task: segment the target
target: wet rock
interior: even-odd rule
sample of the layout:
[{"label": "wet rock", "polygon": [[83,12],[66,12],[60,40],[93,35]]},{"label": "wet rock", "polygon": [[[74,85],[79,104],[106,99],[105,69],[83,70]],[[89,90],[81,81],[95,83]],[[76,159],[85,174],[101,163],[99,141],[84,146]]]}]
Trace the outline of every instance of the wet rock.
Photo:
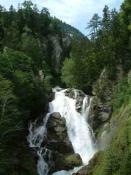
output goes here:
[{"label": "wet rock", "polygon": [[92,175],[93,171],[93,170],[98,163],[99,158],[101,154],[101,152],[98,152],[98,154],[97,152],[89,162],[89,164],[83,167],[77,172],[72,174],[73,175]]},{"label": "wet rock", "polygon": [[49,102],[53,101],[55,97],[55,93],[53,92],[49,94],[48,99]]},{"label": "wet rock", "polygon": [[74,154],[66,155],[60,154],[57,152],[55,152],[53,156],[54,158],[54,163],[55,161],[54,166],[55,167],[52,167],[51,171],[50,169],[50,174],[52,174],[52,172],[53,172],[64,170],[69,170],[74,168],[75,167],[82,165],[82,160],[80,156],[78,155],[80,154]]},{"label": "wet rock", "polygon": [[47,141],[46,146],[47,148],[52,150],[57,151],[64,154],[71,153],[75,152],[73,150],[73,148],[71,142],[69,140],[67,132],[66,123],[65,119],[60,116],[60,113],[56,112],[52,114],[51,115],[47,123]]},{"label": "wet rock", "polygon": [[70,98],[76,99],[77,98],[84,98],[85,96],[84,92],[80,90],[69,88],[71,89],[67,89],[65,92],[65,95],[69,97]]},{"label": "wet rock", "polygon": [[98,100],[98,97],[94,97],[91,104],[91,108],[89,118],[89,122],[94,131],[99,128],[103,125],[110,120],[112,113],[112,106],[107,105],[101,102],[99,98]]},{"label": "wet rock", "polygon": [[65,119],[61,117],[60,113],[56,112],[52,114],[51,115],[47,123],[47,136],[45,145],[47,149],[51,151],[51,155],[49,164],[50,166],[50,170],[49,174],[51,174],[56,171],[63,170],[68,170],[73,168],[76,166],[80,166],[82,163],[82,161],[79,155],[74,153],[74,151],[71,143],[69,140],[67,132],[66,123]]},{"label": "wet rock", "polygon": [[76,110],[79,112],[81,112],[83,101],[83,100],[85,96],[85,95],[81,90],[73,89],[68,89],[65,91],[65,95],[69,97],[70,98],[72,98],[76,100]]},{"label": "wet rock", "polygon": [[93,92],[94,96],[91,104],[91,108],[90,112],[89,119],[90,124],[94,131],[96,135],[100,135],[100,132],[103,130],[104,124],[109,122],[112,114],[113,109],[111,105],[112,95],[113,90],[114,86],[114,84],[110,79],[108,73],[109,72],[105,69],[104,68],[100,75],[99,79],[94,83],[93,88]]},{"label": "wet rock", "polygon": [[74,89],[68,89],[65,91],[65,95],[69,97],[70,98],[76,99],[75,98],[75,93]]}]

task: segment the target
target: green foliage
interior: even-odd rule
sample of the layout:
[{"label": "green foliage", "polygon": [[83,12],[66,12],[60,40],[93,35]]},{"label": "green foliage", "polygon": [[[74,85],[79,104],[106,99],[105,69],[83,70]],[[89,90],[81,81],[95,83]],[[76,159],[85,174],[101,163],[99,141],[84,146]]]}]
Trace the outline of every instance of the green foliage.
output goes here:
[{"label": "green foliage", "polygon": [[103,16],[101,19],[96,13],[92,18],[89,23],[87,28],[89,28],[91,32],[90,35],[90,42],[84,38],[77,41],[77,39],[73,39],[72,44],[71,54],[68,60],[64,62],[62,72],[62,81],[68,86],[79,88],[83,89],[84,91],[88,91],[92,85],[94,81],[98,78],[103,69],[106,68],[108,76],[111,80],[115,80],[117,76],[118,66],[122,66],[125,73],[129,71],[131,67],[130,50],[131,45],[130,20],[131,15],[130,14],[130,3],[128,0],[123,3],[120,13],[118,13],[114,8],[111,12],[107,5],[103,10]]},{"label": "green foliage", "polygon": [[62,81],[69,87],[79,88],[85,90],[89,88],[92,84],[96,78],[95,75],[97,74],[94,74],[98,71],[96,67],[96,63],[93,55],[85,59],[72,58],[68,59],[65,60],[64,63],[62,70]]},{"label": "green foliage", "polygon": [[[95,39],[93,39],[93,44],[95,48],[95,52],[98,56],[96,57],[103,65],[105,67],[109,70],[109,73],[111,78],[115,77],[117,65],[122,64],[124,70],[128,72],[130,69],[131,65],[130,56],[130,52],[129,48],[130,44],[130,33],[128,29],[130,28],[130,2],[126,1],[124,2],[122,6],[120,13],[116,12],[116,10],[109,11],[111,10],[106,6],[105,7],[103,11],[103,17],[101,20],[99,17],[95,15],[92,19],[89,24],[90,28],[95,30],[95,38],[92,32],[90,37]],[[95,19],[95,23],[91,22],[94,21],[93,19]],[[96,26],[97,26],[97,30],[96,30]]]},{"label": "green foliage", "polygon": [[65,59],[64,64],[62,70],[62,77],[61,77],[63,82],[67,84],[67,86],[72,87],[73,84],[75,84],[74,80],[75,82],[73,75],[74,64],[74,60],[71,58],[69,59]]},{"label": "green foliage", "polygon": [[125,78],[121,80],[116,87],[115,92],[114,90],[113,105],[115,109],[119,109],[122,105],[125,105],[130,101],[131,97],[130,98],[131,90],[131,85],[129,80],[127,79],[129,78]]},{"label": "green foliage", "polygon": [[101,20],[99,16],[97,15],[99,14],[94,14],[94,15],[90,21],[87,27],[88,30],[88,27],[91,31],[91,35],[90,33],[91,36],[92,41],[93,40],[97,37],[97,33],[101,25]]},{"label": "green foliage", "polygon": [[63,36],[64,35],[67,35],[68,33],[69,36],[77,38],[78,40],[81,39],[85,38],[85,37],[79,30],[74,27],[70,25],[65,23],[66,22],[60,21],[60,20],[56,18],[57,22],[59,26],[62,31]]},{"label": "green foliage", "polygon": [[3,52],[4,53],[0,54],[0,72],[6,76],[8,78],[12,76],[13,76],[13,74],[16,70],[20,70],[24,72],[25,71],[29,72],[30,69],[31,71],[31,66],[32,62],[30,57],[26,56],[23,52],[15,51],[6,47],[5,47]]},{"label": "green foliage", "polygon": [[[44,14],[40,16],[33,11],[33,6],[27,2],[22,5],[24,5],[23,9],[19,9],[17,13],[11,6],[9,13],[1,13],[0,18],[0,48],[2,52],[0,54],[0,134],[0,158],[1,156],[0,165],[0,174],[8,174],[12,175],[17,174],[25,174],[31,175],[36,174],[36,168],[27,149],[27,144],[25,139],[27,132],[25,132],[29,119],[36,117],[42,114],[45,110],[47,102],[47,96],[50,91],[52,85],[51,84],[52,75],[51,74],[50,68],[45,61],[45,54],[43,53],[45,50],[42,46],[41,41],[38,36],[42,34],[39,28],[39,24],[35,28],[34,18],[39,16],[39,20],[43,21],[46,15],[46,19],[50,24],[49,14]],[[48,28],[44,26],[44,30],[50,32]],[[33,32],[39,32],[38,34],[34,36]]]},{"label": "green foliage", "polygon": [[42,66],[43,55],[44,55],[40,45],[40,43],[39,39],[36,39],[33,37],[29,28],[25,28],[24,30],[26,31],[22,34],[22,40],[21,44],[22,42],[21,47],[22,51],[26,53],[28,56],[32,58],[32,64],[34,71],[38,71],[38,68],[39,70]]},{"label": "green foliage", "polygon": [[113,114],[115,115],[114,118],[117,118],[117,128],[114,133],[113,139],[111,145],[107,148],[103,152],[98,158],[98,161],[95,167],[93,167],[92,171],[93,171],[92,175],[124,175],[129,175],[131,172],[131,168],[130,170],[131,164],[130,160],[131,158],[131,113],[130,111],[131,107],[131,103],[127,101],[126,106],[127,107],[122,108],[122,114],[120,109],[119,111],[118,109],[117,113]]},{"label": "green foliage", "polygon": [[[130,70],[131,66],[130,52],[131,50],[131,4],[130,0],[125,0],[119,13],[114,10],[111,11],[106,5],[103,11],[103,16],[101,19],[96,13],[89,22],[88,27],[91,31],[89,40],[85,37],[76,29],[69,25],[67,25],[59,20],[51,17],[48,9],[44,8],[40,11],[38,9],[31,1],[26,1],[22,3],[16,11],[12,5],[7,12],[5,8],[0,5],[0,134],[0,174],[8,174],[12,175],[17,174],[31,175],[36,174],[33,167],[33,163],[30,158],[26,149],[25,142],[27,123],[33,117],[41,116],[46,110],[47,99],[52,87],[57,83],[60,78],[60,76],[55,69],[54,63],[58,61],[53,57],[53,53],[55,47],[51,37],[56,37],[62,50],[65,46],[67,50],[62,53],[60,64],[62,64],[65,56],[69,57],[64,61],[61,73],[61,81],[70,87],[79,88],[91,94],[91,88],[95,80],[97,80],[101,72],[104,68],[106,69],[110,78],[114,80],[117,74],[117,69],[119,65],[123,67],[125,75]],[[94,168],[95,175],[127,175],[131,174],[129,166],[130,152],[129,128],[130,118],[128,119],[124,119],[122,124],[120,124],[122,130],[119,129],[114,140],[106,153],[101,156],[103,160],[101,164]],[[119,108],[130,103],[131,86],[130,75],[129,73],[129,77],[119,82],[115,91],[113,102],[112,101],[114,108],[119,110]],[[71,48],[67,49],[64,42],[68,35],[71,40]]]},{"label": "green foliage", "polygon": [[[12,162],[12,160],[15,160],[15,151],[17,155],[21,148],[21,144],[12,154],[9,150],[13,147],[15,147],[13,140],[15,140],[19,142],[17,134],[23,135],[26,137],[24,129],[27,127],[27,122],[30,118],[32,114],[36,115],[40,115],[42,112],[42,107],[46,105],[46,97],[45,93],[44,84],[39,80],[35,81],[33,78],[32,62],[31,58],[25,55],[24,53],[17,51],[11,49],[5,48],[3,52],[0,55],[0,112],[0,150],[1,150],[0,154],[2,158],[0,162],[0,172],[7,174],[9,171],[12,175],[16,170],[11,170],[18,165],[16,165],[19,161],[23,161],[24,156],[27,154],[25,148],[23,148],[23,153],[21,152],[22,156],[21,158],[17,158],[17,162]],[[23,137],[21,141],[25,142]],[[32,170],[28,170],[28,174]],[[24,172],[26,170],[20,170]],[[38,84],[40,85],[35,85]]]},{"label": "green foliage", "polygon": [[[0,174],[7,175],[16,175],[20,174],[29,175],[36,175],[36,162],[32,160],[32,156],[29,152],[26,139],[29,120],[40,116],[47,111],[47,106],[48,96],[51,92],[51,88],[56,85],[56,79],[59,76],[55,70],[54,66],[55,60],[53,53],[55,49],[52,39],[53,37],[58,39],[58,43],[63,50],[62,30],[63,30],[60,26],[60,20],[59,22],[54,18],[51,17],[48,9],[44,8],[40,11],[38,10],[37,6],[30,1],[24,1],[16,10],[12,5],[7,12],[1,5],[0,8],[0,158]],[[64,58],[64,53],[61,57],[62,61]]]},{"label": "green foliage", "polygon": [[97,164],[93,167],[92,168],[92,175],[129,175],[131,172],[131,161],[130,163],[131,155],[131,95],[130,97],[131,91],[131,72],[129,72],[127,78],[122,79],[116,86],[116,87],[114,91],[114,97],[112,102],[114,110],[110,123],[111,127],[115,127],[114,131],[113,132],[113,137],[111,143],[103,152],[98,159],[98,160]]},{"label": "green foliage", "polygon": [[11,81],[7,80],[0,75],[0,133],[1,133],[0,137],[0,141],[2,141],[3,137],[4,139],[6,134],[7,136],[10,132],[14,132],[16,130],[20,130],[22,126],[22,122],[20,120],[20,111],[18,110],[17,103],[17,98],[13,92],[13,85]]}]

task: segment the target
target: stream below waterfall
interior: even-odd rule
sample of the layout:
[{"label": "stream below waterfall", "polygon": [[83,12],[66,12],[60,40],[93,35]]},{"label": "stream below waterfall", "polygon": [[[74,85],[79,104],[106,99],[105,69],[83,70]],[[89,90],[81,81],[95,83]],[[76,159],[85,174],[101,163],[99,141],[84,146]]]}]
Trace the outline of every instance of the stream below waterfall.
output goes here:
[{"label": "stream below waterfall", "polygon": [[[39,175],[48,175],[49,171],[50,168],[48,164],[49,163],[51,154],[50,150],[47,150],[45,146],[42,144],[45,138],[46,138],[47,130],[46,126],[51,114],[55,112],[59,112],[62,117],[64,117],[66,122],[67,132],[69,139],[72,144],[75,153],[78,153],[82,159],[83,165],[87,165],[89,161],[95,153],[96,151],[96,145],[94,141],[94,138],[92,130],[89,124],[88,125],[88,120],[91,102],[91,97],[84,94],[82,91],[74,89],[62,89],[57,87],[53,89],[54,96],[54,100],[53,101],[49,103],[49,110],[48,114],[44,117],[41,123],[38,123],[37,120],[31,123],[30,122],[29,130],[29,134],[27,138],[27,139],[29,143],[29,147],[35,150],[38,156],[37,168],[38,172]],[[58,172],[53,173],[53,175],[70,175],[77,170],[74,166],[75,170],[67,171],[63,170]],[[47,153],[48,155],[48,163],[47,162]]]}]

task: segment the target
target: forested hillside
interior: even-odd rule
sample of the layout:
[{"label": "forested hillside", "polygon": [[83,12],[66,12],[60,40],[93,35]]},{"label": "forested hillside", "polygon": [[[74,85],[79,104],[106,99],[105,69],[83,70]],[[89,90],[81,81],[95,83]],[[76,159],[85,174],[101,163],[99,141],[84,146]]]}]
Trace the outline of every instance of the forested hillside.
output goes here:
[{"label": "forested hillside", "polygon": [[68,33],[68,35],[71,35],[69,36],[74,37],[78,39],[79,37],[79,39],[83,39],[85,37],[79,30],[74,27],[70,26],[72,25],[66,24],[66,23],[61,21],[58,19],[57,18],[58,22],[58,23],[63,32],[64,33]]},{"label": "forested hillside", "polygon": [[0,158],[1,156],[0,165],[0,174],[13,174],[36,174],[36,167],[32,160],[31,155],[28,149],[26,138],[28,127],[28,121],[42,115],[47,112],[51,89],[51,88],[60,83],[60,76],[62,63],[65,58],[69,56],[73,35],[70,37],[69,33],[64,31],[65,25],[62,29],[60,25],[62,22],[50,16],[48,9],[44,8],[40,11],[38,9],[31,1],[26,1],[16,9],[12,5],[7,11],[4,7],[0,6],[0,134]]},{"label": "forested hillside", "polygon": [[92,103],[92,109],[90,117],[90,123],[93,129],[97,139],[100,151],[98,152],[90,162],[88,166],[86,166],[79,171],[78,170],[78,174],[83,175],[127,175],[131,174],[131,112],[131,87],[130,83],[131,79],[131,0],[125,0],[121,7],[120,12],[118,12],[114,9],[110,10],[107,5],[103,10],[103,14],[102,18],[95,14],[94,15],[87,26],[88,29],[90,29],[90,44],[86,47],[89,49],[84,49],[75,43],[77,46],[73,48],[70,58],[64,61],[64,65],[62,69],[62,81],[66,83],[67,86],[83,89],[87,93],[94,95]]},{"label": "forested hillside", "polygon": [[[28,122],[44,115],[48,110],[48,102],[52,100],[51,90],[54,86],[61,85],[59,86],[74,88],[83,90],[87,94],[93,96],[90,124],[93,129],[96,138],[100,145],[101,133],[105,130],[109,130],[109,133],[114,132],[110,140],[109,146],[103,151],[98,152],[85,169],[80,175],[131,175],[131,113],[131,22],[131,0],[125,0],[119,12],[114,9],[112,10],[105,6],[102,18],[95,14],[87,25],[87,27],[90,32],[89,38],[85,37],[83,34],[73,27],[51,16],[47,8],[40,10],[30,1],[26,1],[16,9],[12,5],[8,11],[0,5],[0,158],[0,175],[36,175],[36,164],[37,158],[34,152],[29,150],[26,138],[28,131]],[[107,118],[102,114],[108,113]]]},{"label": "forested hillside", "polygon": [[130,70],[131,66],[131,59],[130,55],[131,49],[130,37],[131,31],[131,26],[130,22],[131,16],[131,5],[129,1],[125,1],[122,5],[119,14],[115,9],[111,10],[106,5],[103,11],[103,16],[101,19],[96,13],[92,18],[87,26],[88,30],[90,30],[90,44],[86,44],[82,41],[74,43],[73,47],[72,52],[69,59],[66,59],[64,65],[62,69],[62,80],[69,86],[76,87],[85,90],[88,86],[92,86],[92,84],[99,76],[104,67],[107,69],[110,79],[115,80],[118,69],[121,66],[125,74]]}]

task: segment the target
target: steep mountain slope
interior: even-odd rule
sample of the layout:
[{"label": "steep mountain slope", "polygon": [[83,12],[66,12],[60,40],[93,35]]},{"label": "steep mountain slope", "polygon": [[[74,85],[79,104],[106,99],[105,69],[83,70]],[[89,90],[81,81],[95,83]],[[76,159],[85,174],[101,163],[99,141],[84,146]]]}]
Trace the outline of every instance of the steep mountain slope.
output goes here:
[{"label": "steep mountain slope", "polygon": [[63,32],[63,33],[67,33],[69,35],[73,37],[75,37],[79,39],[81,39],[85,37],[79,30],[72,26],[61,21],[59,21],[59,24]]}]

